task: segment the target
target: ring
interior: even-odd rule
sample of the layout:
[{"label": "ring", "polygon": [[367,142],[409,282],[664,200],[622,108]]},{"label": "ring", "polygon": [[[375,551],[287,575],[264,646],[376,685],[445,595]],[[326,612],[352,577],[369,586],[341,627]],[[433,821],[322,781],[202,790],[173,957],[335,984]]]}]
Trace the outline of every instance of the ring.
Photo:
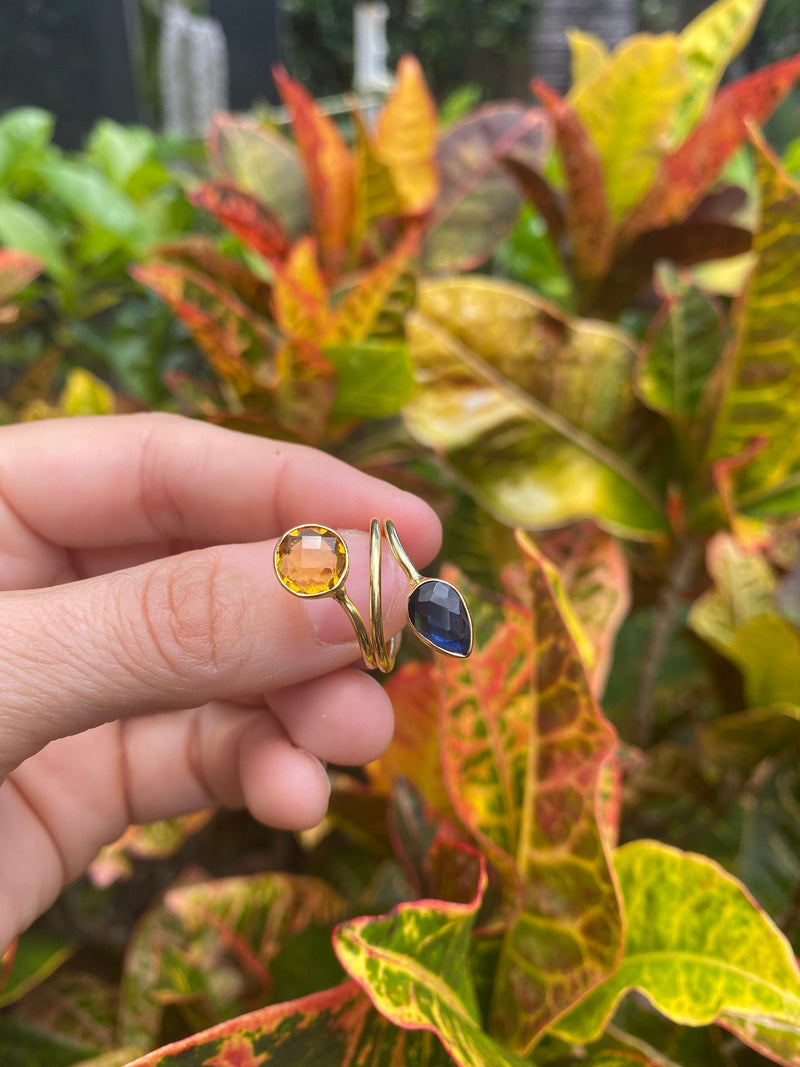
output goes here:
[{"label": "ring", "polygon": [[[296,597],[313,599],[331,597],[343,607],[351,621],[367,667],[387,673],[393,669],[397,652],[396,638],[385,641],[382,608],[381,581],[382,536],[380,520],[373,519],[370,526],[369,605],[370,625],[368,629],[360,612],[348,595],[344,584],[349,572],[350,558],[346,543],[338,532],[323,524],[307,524],[291,528],[276,543],[273,558],[274,570],[281,584]],[[436,651],[459,658],[469,657],[473,646],[473,627],[469,610],[463,597],[451,583],[420,575],[405,552],[393,521],[385,520],[386,538],[396,559],[411,583],[406,605],[408,622],[423,642]]]}]

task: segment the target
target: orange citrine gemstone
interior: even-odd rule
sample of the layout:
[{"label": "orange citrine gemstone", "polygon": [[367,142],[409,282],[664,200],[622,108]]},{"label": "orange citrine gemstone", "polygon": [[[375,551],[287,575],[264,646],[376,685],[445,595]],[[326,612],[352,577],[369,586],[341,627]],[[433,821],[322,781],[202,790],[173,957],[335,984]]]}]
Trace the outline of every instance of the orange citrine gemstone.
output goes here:
[{"label": "orange citrine gemstone", "polygon": [[313,596],[335,591],[346,576],[348,563],[347,550],[341,537],[334,531],[322,526],[308,525],[289,530],[276,546],[274,559],[277,576],[286,588],[297,595]]}]

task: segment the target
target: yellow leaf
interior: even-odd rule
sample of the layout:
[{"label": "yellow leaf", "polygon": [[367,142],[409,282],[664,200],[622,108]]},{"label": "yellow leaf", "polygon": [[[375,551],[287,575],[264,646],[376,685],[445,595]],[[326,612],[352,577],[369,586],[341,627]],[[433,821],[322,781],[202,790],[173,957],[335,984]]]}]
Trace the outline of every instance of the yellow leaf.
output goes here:
[{"label": "yellow leaf", "polygon": [[718,0],[690,23],[679,36],[678,45],[686,64],[690,88],[680,108],[675,138],[679,144],[703,113],[711,99],[726,68],[749,42],[765,0]]},{"label": "yellow leaf", "polygon": [[115,396],[111,388],[84,368],[75,368],[69,372],[66,382],[59,396],[58,405],[62,414],[70,416],[85,415],[98,415],[115,413],[116,405]]},{"label": "yellow leaf", "polygon": [[569,100],[598,151],[602,161],[607,194],[615,221],[619,221],[638,203],[653,183],[659,165],[669,146],[669,135],[674,126],[677,110],[688,86],[683,57],[676,36],[667,34],[662,36],[637,35],[622,43],[595,74],[581,82],[569,95]]},{"label": "yellow leaf", "polygon": [[583,31],[578,28],[574,27],[566,31],[571,55],[571,71],[573,88],[583,81],[597,74],[607,62],[609,54],[608,49],[603,41],[592,34]]},{"label": "yellow leaf", "polygon": [[438,122],[436,104],[426,83],[419,62],[413,56],[403,56],[398,64],[396,84],[377,121],[374,139],[374,154],[389,170],[405,212],[412,214],[421,214],[428,210],[437,196],[439,184],[436,157]]},{"label": "yellow leaf", "polygon": [[294,341],[308,341],[320,343],[329,332],[332,322],[328,291],[318,262],[316,241],[309,237],[303,237],[294,245],[284,264],[276,271],[273,290],[275,320],[284,335]]}]

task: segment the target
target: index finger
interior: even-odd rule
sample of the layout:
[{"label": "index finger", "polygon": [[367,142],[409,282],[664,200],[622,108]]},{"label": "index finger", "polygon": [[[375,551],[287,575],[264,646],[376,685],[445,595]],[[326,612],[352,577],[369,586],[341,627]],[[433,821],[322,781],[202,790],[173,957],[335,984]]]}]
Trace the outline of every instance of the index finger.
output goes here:
[{"label": "index finger", "polygon": [[316,449],[232,431],[173,415],[150,413],[130,415],[61,419],[0,428],[0,499],[20,521],[49,542],[72,549],[94,548],[178,539],[210,544],[253,541],[274,537],[297,524],[312,523],[366,530],[372,517],[391,518],[402,527],[410,554],[423,565],[435,555],[440,541],[440,525],[432,509],[417,497],[363,473]]}]

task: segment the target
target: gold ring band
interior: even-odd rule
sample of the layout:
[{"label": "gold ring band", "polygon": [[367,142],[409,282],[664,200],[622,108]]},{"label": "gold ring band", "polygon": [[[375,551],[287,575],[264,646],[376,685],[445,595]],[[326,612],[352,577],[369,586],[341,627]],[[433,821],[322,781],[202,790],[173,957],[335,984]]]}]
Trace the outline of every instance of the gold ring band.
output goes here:
[{"label": "gold ring band", "polygon": [[[394,635],[387,643],[384,631],[381,576],[382,536],[380,520],[372,519],[370,526],[369,584],[370,629],[344,587],[350,565],[349,552],[343,538],[333,529],[321,524],[305,524],[288,530],[276,544],[273,560],[276,575],[283,586],[295,596],[312,599],[330,597],[342,606],[350,620],[367,667],[389,673],[395,665],[398,641]],[[473,645],[473,628],[469,610],[461,594],[451,583],[421,575],[416,569],[405,551],[393,522],[385,520],[386,539],[395,558],[408,577],[411,586],[407,599],[407,620],[423,642],[437,651],[460,659],[470,655]]]}]

